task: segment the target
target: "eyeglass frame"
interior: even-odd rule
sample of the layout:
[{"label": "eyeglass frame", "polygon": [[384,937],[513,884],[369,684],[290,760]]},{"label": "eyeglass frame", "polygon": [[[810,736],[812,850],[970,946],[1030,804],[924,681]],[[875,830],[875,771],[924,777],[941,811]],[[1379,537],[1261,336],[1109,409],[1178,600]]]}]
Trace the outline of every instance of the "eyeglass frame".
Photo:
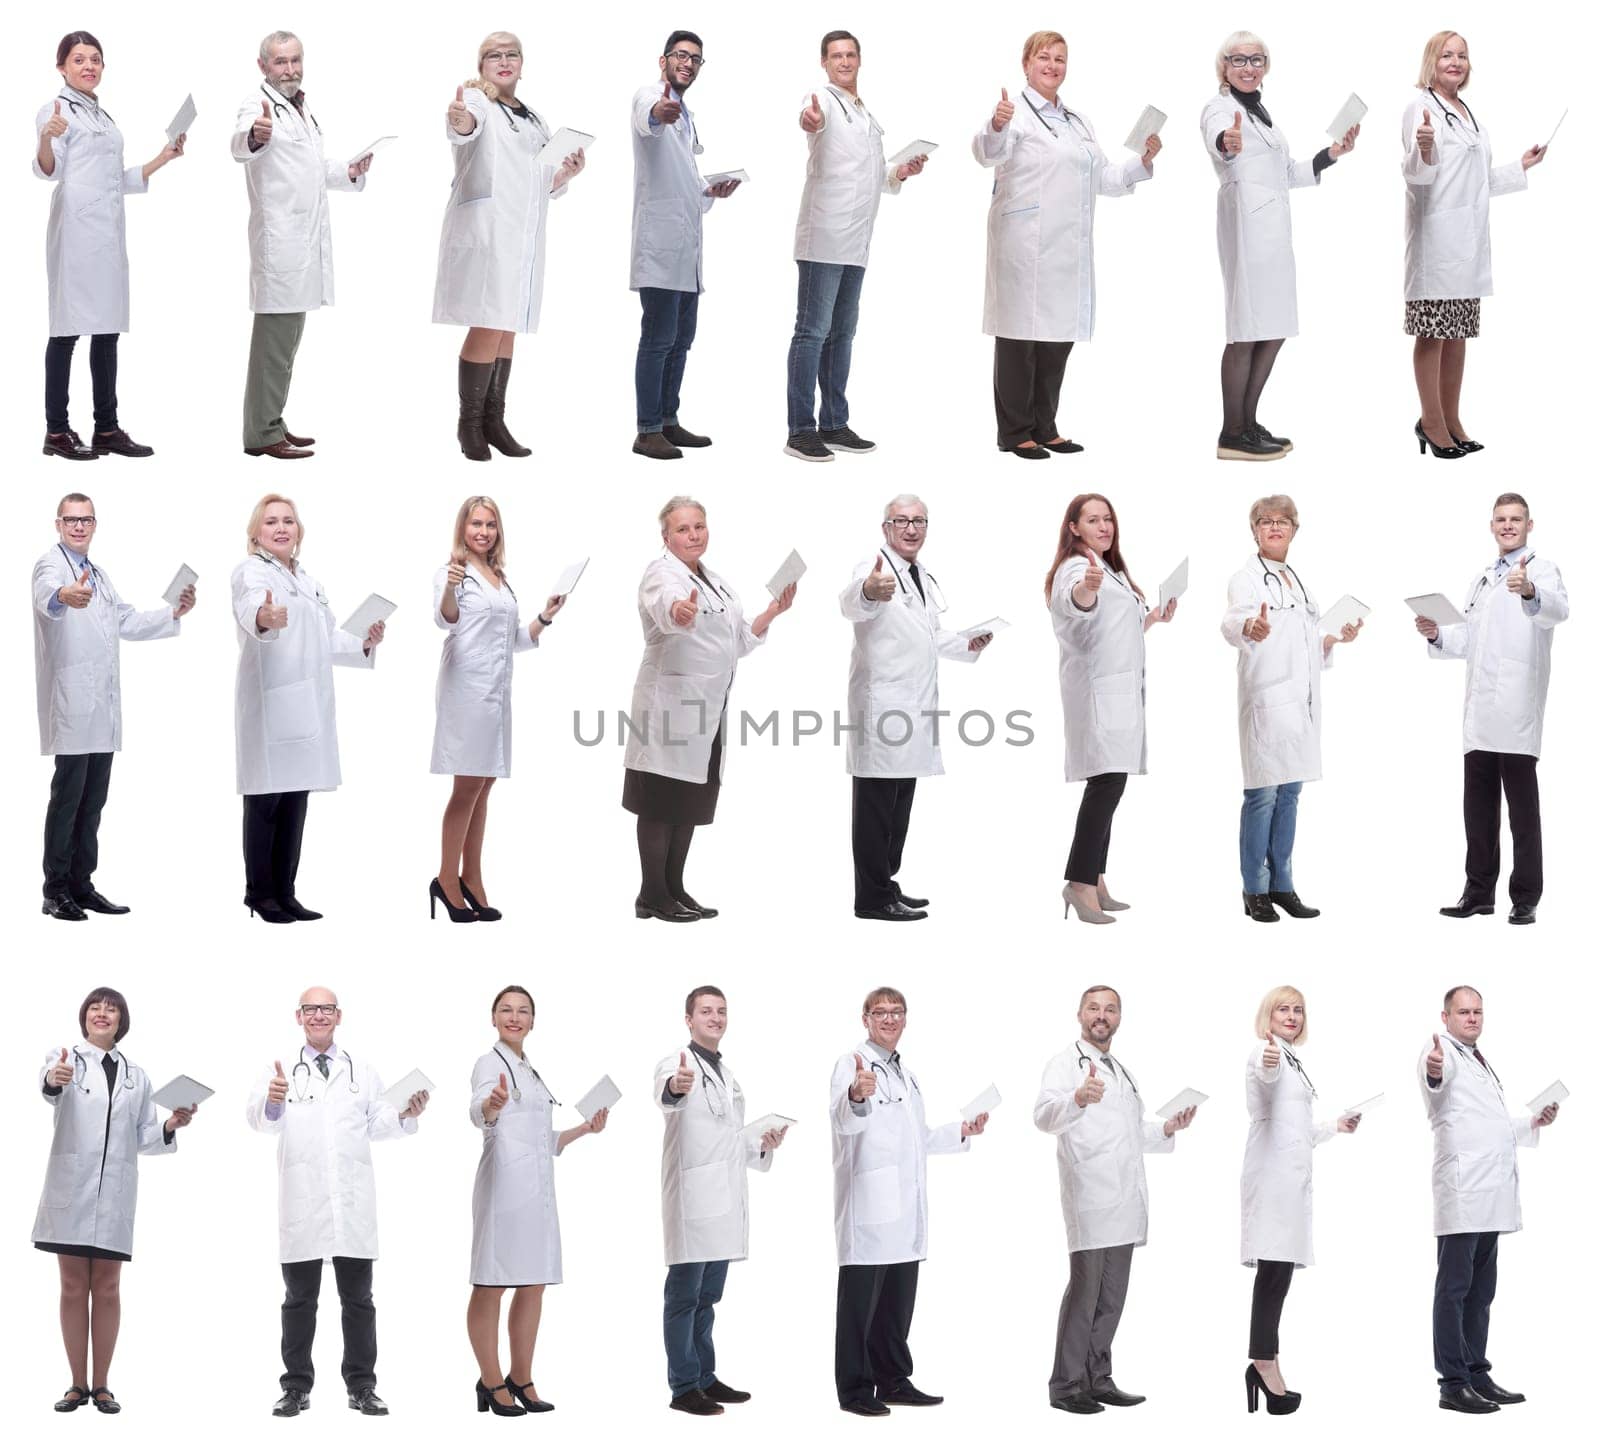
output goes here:
[{"label": "eyeglass frame", "polygon": [[680,48],[664,53],[662,59],[691,64],[698,70],[707,62],[703,54],[693,54]]},{"label": "eyeglass frame", "polygon": [[1240,54],[1227,56],[1224,58],[1228,66],[1235,68],[1246,68],[1256,70],[1264,70],[1269,62],[1269,57],[1260,53],[1255,53],[1248,55]]},{"label": "eyeglass frame", "polygon": [[337,1002],[331,1004],[315,1003],[297,1005],[297,1013],[304,1015],[323,1016],[330,1016],[337,1015],[340,1011],[340,1007]]},{"label": "eyeglass frame", "polygon": [[926,516],[918,517],[895,517],[884,518],[884,523],[897,532],[904,532],[914,527],[920,531],[926,531],[929,525],[929,520]]}]

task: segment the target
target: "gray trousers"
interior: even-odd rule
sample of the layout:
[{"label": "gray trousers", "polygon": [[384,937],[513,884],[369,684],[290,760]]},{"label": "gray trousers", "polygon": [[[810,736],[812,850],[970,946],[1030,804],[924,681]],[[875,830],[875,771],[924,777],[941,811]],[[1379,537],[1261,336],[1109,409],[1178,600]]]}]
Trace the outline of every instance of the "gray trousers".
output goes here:
[{"label": "gray trousers", "polygon": [[1134,1246],[1129,1244],[1070,1253],[1070,1275],[1059,1313],[1054,1365],[1049,1388],[1050,1401],[1057,1401],[1101,1388],[1112,1373],[1111,1346],[1125,1302]]},{"label": "gray trousers", "polygon": [[269,446],[284,439],[285,427],[283,416],[291,381],[293,365],[304,329],[306,313],[256,313],[253,326],[243,407],[243,445],[247,448]]}]

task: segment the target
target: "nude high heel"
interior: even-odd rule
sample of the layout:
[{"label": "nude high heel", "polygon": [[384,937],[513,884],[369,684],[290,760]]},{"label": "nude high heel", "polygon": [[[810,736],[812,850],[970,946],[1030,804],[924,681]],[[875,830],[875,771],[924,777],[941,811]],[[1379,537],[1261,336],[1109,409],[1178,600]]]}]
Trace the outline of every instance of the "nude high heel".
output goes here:
[{"label": "nude high heel", "polygon": [[1095,908],[1087,908],[1072,896],[1072,885],[1070,881],[1063,888],[1062,892],[1065,908],[1065,917],[1070,919],[1075,909],[1080,920],[1092,924],[1112,924],[1116,922],[1113,916]]}]

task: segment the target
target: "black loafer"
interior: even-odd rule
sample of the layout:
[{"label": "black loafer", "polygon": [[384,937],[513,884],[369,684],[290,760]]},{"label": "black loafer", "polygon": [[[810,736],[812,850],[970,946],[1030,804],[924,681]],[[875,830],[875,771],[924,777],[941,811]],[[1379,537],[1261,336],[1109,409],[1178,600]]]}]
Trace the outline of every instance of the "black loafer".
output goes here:
[{"label": "black loafer", "polygon": [[1524,903],[1514,904],[1507,921],[1513,925],[1533,925],[1536,921],[1536,906]]},{"label": "black loafer", "polygon": [[925,909],[930,903],[929,898],[910,896],[904,893],[896,883],[895,887],[896,896],[899,903],[911,909]]},{"label": "black loafer", "polygon": [[662,428],[662,432],[668,442],[680,448],[703,448],[713,445],[710,437],[692,432],[676,424],[667,424]]},{"label": "black loafer", "polygon": [[1292,918],[1303,919],[1319,917],[1321,910],[1304,905],[1295,891],[1270,891],[1267,897],[1270,902]]},{"label": "black loafer", "polygon": [[1490,915],[1494,913],[1494,904],[1492,900],[1485,902],[1472,900],[1464,895],[1455,905],[1442,907],[1438,911],[1443,916],[1453,918],[1465,918],[1477,915]]},{"label": "black loafer", "polygon": [[302,1392],[292,1388],[285,1391],[272,1409],[272,1415],[276,1417],[292,1417],[308,1411],[310,1407],[309,1392]]},{"label": "black loafer", "polygon": [[1470,1386],[1463,1386],[1457,1389],[1441,1391],[1438,1405],[1440,1409],[1478,1415],[1500,1411],[1499,1405],[1482,1396]]},{"label": "black loafer", "polygon": [[1060,454],[1069,454],[1080,453],[1084,451],[1084,446],[1069,439],[1065,439],[1059,442],[1047,441],[1036,439],[1047,451]]},{"label": "black loafer", "polygon": [[721,1415],[724,1411],[723,1406],[712,1400],[702,1389],[694,1388],[671,1399],[669,1405],[670,1409],[701,1416]]},{"label": "black loafer", "polygon": [[855,1415],[867,1417],[878,1417],[890,1415],[889,1406],[875,1399],[864,1399],[840,1403],[841,1410]]},{"label": "black loafer", "polygon": [[636,918],[642,919],[653,918],[672,923],[698,922],[702,916],[698,912],[684,907],[675,901],[660,907],[647,903],[641,898],[636,898],[634,905]]},{"label": "black loafer", "polygon": [[368,1386],[348,1393],[348,1405],[351,1410],[359,1411],[364,1415],[381,1416],[390,1414],[388,1406],[376,1393],[374,1387]]},{"label": "black loafer", "polygon": [[1104,1406],[1119,1407],[1130,1407],[1144,1403],[1147,1399],[1145,1396],[1126,1392],[1118,1388],[1113,1380],[1108,1378],[1103,1385],[1092,1390],[1090,1394],[1094,1401]]},{"label": "black loafer", "polygon": [[90,446],[96,455],[113,454],[131,458],[146,458],[154,455],[153,447],[137,443],[123,430],[119,428],[109,432],[97,432],[92,435]]},{"label": "black loafer", "polygon": [[1086,1391],[1067,1397],[1058,1399],[1052,1398],[1050,1404],[1054,1408],[1076,1414],[1093,1414],[1105,1411],[1104,1405],[1097,1401]]},{"label": "black loafer", "polygon": [[75,922],[85,920],[88,916],[68,894],[53,895],[42,900],[41,912],[58,920]]},{"label": "black loafer", "polygon": [[1472,1384],[1472,1389],[1481,1397],[1487,1401],[1500,1405],[1520,1404],[1526,1401],[1525,1394],[1509,1391],[1500,1387],[1489,1378],[1486,1377]]},{"label": "black loafer", "polygon": [[1001,450],[1026,460],[1049,460],[1049,451],[1038,444],[1030,446],[1018,444]]},{"label": "black loafer", "polygon": [[718,917],[720,911],[716,908],[704,906],[689,896],[680,894],[676,901],[680,908],[688,910],[696,914],[703,919],[710,919]]},{"label": "black loafer", "polygon": [[1243,894],[1244,911],[1253,921],[1267,923],[1278,922],[1279,918],[1269,894],[1253,894],[1247,892]]},{"label": "black loafer", "polygon": [[941,1396],[925,1393],[908,1381],[891,1391],[878,1393],[877,1401],[890,1406],[923,1407],[941,1405],[945,1399]]},{"label": "black loafer", "polygon": [[73,896],[74,901],[81,910],[108,915],[123,915],[131,912],[130,907],[116,904],[108,900],[98,890],[90,890],[86,894]]},{"label": "black loafer", "polygon": [[735,1389],[715,1378],[708,1388],[703,1389],[704,1395],[714,1402],[725,1404],[741,1404],[751,1400],[751,1393]]}]

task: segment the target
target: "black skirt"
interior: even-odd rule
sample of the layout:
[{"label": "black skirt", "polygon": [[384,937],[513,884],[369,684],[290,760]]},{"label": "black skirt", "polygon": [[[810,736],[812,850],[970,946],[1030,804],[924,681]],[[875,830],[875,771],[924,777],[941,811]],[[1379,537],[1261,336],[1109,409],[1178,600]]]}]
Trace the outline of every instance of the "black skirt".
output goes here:
[{"label": "black skirt", "polygon": [[97,1260],[128,1262],[132,1259],[130,1255],[99,1247],[88,1245],[37,1241],[33,1243],[36,1249],[54,1254]]},{"label": "black skirt", "polygon": [[713,822],[720,791],[720,763],[722,732],[720,727],[711,745],[706,782],[685,781],[642,770],[626,769],[622,799],[624,809],[644,819],[676,825],[706,825]]}]

